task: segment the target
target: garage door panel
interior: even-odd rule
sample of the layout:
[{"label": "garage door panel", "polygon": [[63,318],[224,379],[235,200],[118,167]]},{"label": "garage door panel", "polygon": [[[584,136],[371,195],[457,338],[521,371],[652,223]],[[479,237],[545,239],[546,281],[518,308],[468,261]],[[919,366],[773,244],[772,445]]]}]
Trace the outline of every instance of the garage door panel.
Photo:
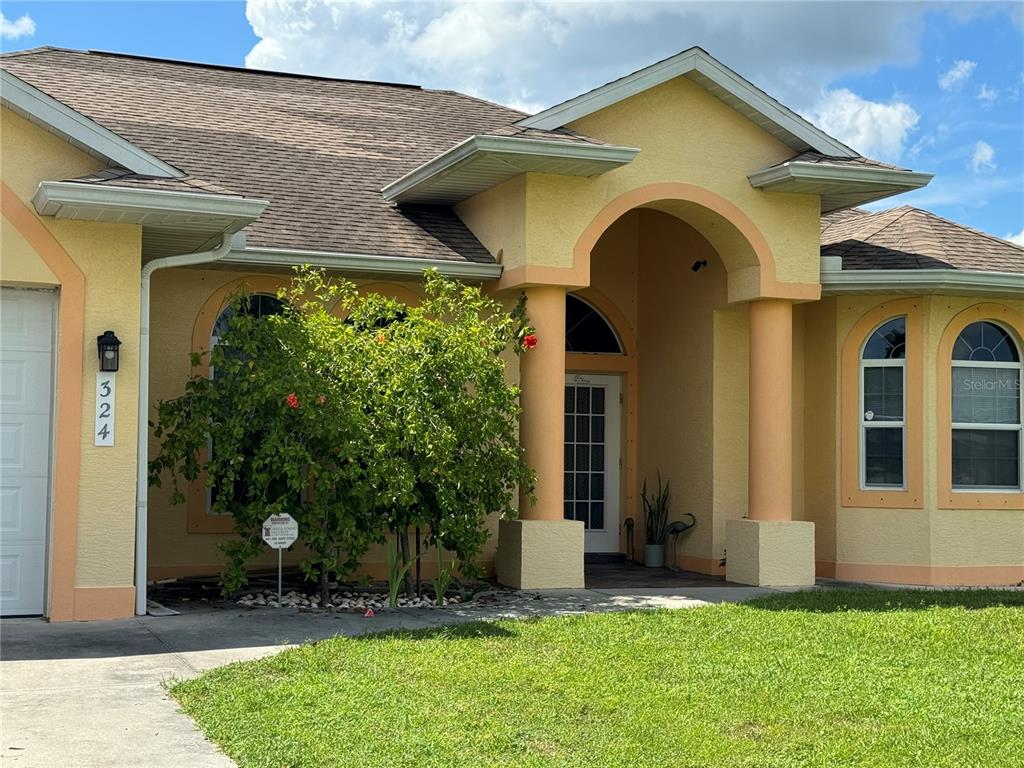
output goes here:
[{"label": "garage door panel", "polygon": [[47,387],[39,387],[39,382],[46,382],[50,379],[51,355],[50,351],[13,351],[10,355],[5,346],[3,359],[0,359],[0,409],[7,411],[16,411],[23,414],[49,415],[51,405],[51,394]]},{"label": "garage door panel", "polygon": [[54,294],[50,292],[10,289],[4,289],[0,311],[0,335],[3,339],[3,349],[5,353],[9,351],[40,351],[49,353],[52,345],[53,305]]},{"label": "garage door panel", "polygon": [[[0,479],[0,542],[6,545],[18,543],[43,543],[46,535],[46,521],[45,508],[48,495],[48,477],[28,478],[11,485]],[[42,515],[39,511],[41,506],[44,511]]]},{"label": "garage door panel", "polygon": [[0,615],[32,615],[44,612],[47,524],[49,509],[51,430],[54,293],[4,288],[0,294]]},{"label": "garage door panel", "polygon": [[0,547],[0,615],[33,615],[43,613],[44,573],[39,564],[45,562],[45,552],[43,544],[32,546],[21,546],[16,549],[4,545]]}]

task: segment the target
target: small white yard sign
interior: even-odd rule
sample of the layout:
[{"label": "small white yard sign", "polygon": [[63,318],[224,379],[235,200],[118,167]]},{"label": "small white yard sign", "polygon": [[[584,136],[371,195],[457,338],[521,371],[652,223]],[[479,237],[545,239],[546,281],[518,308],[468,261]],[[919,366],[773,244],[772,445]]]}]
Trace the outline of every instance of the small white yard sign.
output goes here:
[{"label": "small white yard sign", "polygon": [[264,522],[262,528],[262,539],[271,547],[277,549],[284,549],[294,543],[298,536],[298,522],[290,515],[285,513],[268,517]]},{"label": "small white yard sign", "polygon": [[110,372],[101,372],[96,374],[96,383],[94,439],[94,446],[110,447],[114,445],[114,432],[115,428],[114,417],[115,395],[115,374]]},{"label": "small white yard sign", "polygon": [[282,551],[296,541],[298,534],[298,523],[290,514],[285,514],[272,515],[265,520],[262,527],[262,539],[271,547],[277,549],[278,553],[278,604],[282,597]]}]

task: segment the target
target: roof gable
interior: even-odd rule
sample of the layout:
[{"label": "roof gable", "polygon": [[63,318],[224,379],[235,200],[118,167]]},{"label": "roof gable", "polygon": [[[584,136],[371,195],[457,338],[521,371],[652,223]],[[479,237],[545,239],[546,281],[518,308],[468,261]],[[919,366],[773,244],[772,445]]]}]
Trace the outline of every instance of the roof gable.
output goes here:
[{"label": "roof gable", "polygon": [[813,150],[829,156],[852,158],[859,157],[857,152],[813,125],[698,47],[693,47],[676,55],[518,121],[519,126],[547,130],[559,128],[670,80],[683,76],[696,83],[797,152]]}]

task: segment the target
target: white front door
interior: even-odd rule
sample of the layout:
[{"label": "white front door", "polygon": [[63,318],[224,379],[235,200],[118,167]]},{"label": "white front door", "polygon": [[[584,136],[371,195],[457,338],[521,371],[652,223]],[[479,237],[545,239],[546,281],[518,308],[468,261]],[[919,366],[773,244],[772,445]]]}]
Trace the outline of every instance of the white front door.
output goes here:
[{"label": "white front door", "polygon": [[3,288],[0,294],[0,615],[41,615],[44,611],[47,525],[50,493],[50,465],[52,390],[53,337],[56,294],[52,292]]},{"label": "white front door", "polygon": [[564,518],[585,522],[585,552],[619,552],[619,544],[621,379],[616,376],[580,374],[570,374],[565,378]]}]

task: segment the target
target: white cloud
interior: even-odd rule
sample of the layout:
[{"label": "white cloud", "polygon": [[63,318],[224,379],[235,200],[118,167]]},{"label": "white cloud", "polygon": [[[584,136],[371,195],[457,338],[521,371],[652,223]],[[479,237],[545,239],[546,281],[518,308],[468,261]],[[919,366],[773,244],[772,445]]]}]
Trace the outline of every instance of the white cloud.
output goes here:
[{"label": "white cloud", "polygon": [[909,104],[895,99],[888,104],[868,100],[846,89],[836,89],[823,92],[818,102],[807,115],[810,120],[827,132],[841,140],[866,156],[889,161],[898,160],[903,153],[904,146],[910,132],[918,123],[919,115]]},{"label": "white cloud", "polygon": [[968,60],[957,60],[950,69],[939,78],[938,83],[941,89],[949,91],[958,89],[964,85],[971,76],[977,65],[976,62]]},{"label": "white cloud", "polygon": [[985,106],[989,106],[997,100],[1000,92],[996,89],[991,87],[986,84],[982,84],[979,88],[977,94],[977,99],[982,102]]},{"label": "white cloud", "polygon": [[971,170],[976,173],[981,173],[995,170],[996,166],[995,159],[995,150],[991,145],[984,141],[978,140],[975,145],[969,163]]},{"label": "white cloud", "polygon": [[8,20],[4,14],[0,11],[0,38],[5,39],[16,39],[23,36],[30,36],[34,34],[36,30],[35,22],[26,14],[13,21]]},{"label": "white cloud", "polygon": [[1021,246],[1024,246],[1024,228],[1022,228],[1021,231],[1016,234],[1009,234],[1005,235],[1003,239]]},{"label": "white cloud", "polygon": [[[750,2],[561,2],[546,0],[519,3],[434,0],[413,3],[330,0],[247,0],[246,16],[259,41],[245,58],[247,66],[346,77],[412,82],[431,87],[456,89],[503,103],[533,108],[554,104],[697,44],[795,109],[808,109],[821,90],[840,75],[868,74],[884,64],[908,65],[916,61],[926,5],[914,3],[823,3],[815,8],[815,24],[808,24],[805,4]],[[787,39],[786,46],[764,46],[765,39]]]}]

